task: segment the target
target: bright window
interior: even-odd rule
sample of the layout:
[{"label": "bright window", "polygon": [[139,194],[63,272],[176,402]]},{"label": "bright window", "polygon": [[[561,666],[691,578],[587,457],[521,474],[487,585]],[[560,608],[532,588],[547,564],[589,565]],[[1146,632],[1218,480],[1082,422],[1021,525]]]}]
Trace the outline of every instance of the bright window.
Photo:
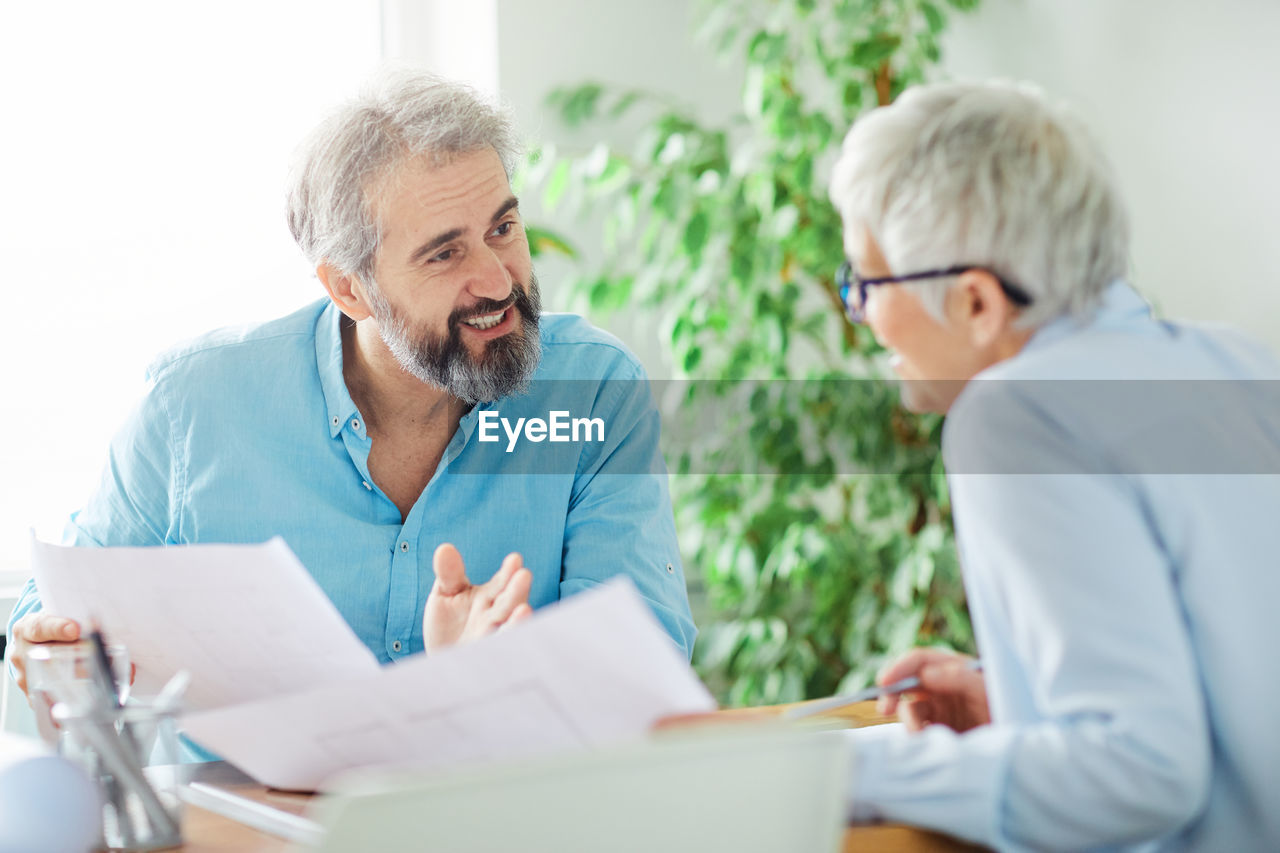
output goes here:
[{"label": "bright window", "polygon": [[212,3],[135,0],[84,3],[8,3],[0,7],[0,148],[4,203],[0,207],[7,327],[0,339],[0,363],[4,364],[5,438],[0,448],[0,581],[27,576],[28,528],[57,541],[69,513],[84,502],[98,477],[110,438],[142,391],[145,366],[158,351],[211,328],[280,316],[323,294],[284,225],[283,190],[291,151],[325,110],[358,86],[379,63],[379,4],[354,0],[222,0]]}]

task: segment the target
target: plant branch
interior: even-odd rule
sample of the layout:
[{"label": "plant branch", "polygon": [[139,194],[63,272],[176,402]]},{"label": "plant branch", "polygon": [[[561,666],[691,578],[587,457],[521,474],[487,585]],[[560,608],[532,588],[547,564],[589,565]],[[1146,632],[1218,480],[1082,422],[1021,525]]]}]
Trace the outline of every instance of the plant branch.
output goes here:
[{"label": "plant branch", "polygon": [[892,90],[892,78],[889,60],[887,58],[874,73],[873,80],[879,106],[888,106],[892,100],[891,94]]}]

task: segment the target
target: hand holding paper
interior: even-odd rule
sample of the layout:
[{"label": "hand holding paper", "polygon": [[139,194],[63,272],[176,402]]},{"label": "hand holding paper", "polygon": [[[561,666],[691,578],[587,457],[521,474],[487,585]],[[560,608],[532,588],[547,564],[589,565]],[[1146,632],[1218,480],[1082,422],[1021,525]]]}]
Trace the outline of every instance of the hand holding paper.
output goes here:
[{"label": "hand holding paper", "polygon": [[138,691],[152,692],[183,668],[193,676],[186,703],[192,708],[218,707],[378,672],[377,659],[352,632],[335,607],[283,541],[277,538],[261,545],[201,545],[154,548],[69,548],[33,541],[32,556],[36,584],[46,611],[86,624],[92,614],[112,641],[126,646],[138,670]]}]

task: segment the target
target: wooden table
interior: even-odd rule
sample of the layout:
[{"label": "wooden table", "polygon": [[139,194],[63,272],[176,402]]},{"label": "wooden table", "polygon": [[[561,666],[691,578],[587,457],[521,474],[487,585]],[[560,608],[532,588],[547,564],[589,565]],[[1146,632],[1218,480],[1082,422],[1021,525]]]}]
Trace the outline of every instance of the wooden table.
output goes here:
[{"label": "wooden table", "polygon": [[[198,807],[187,805],[182,822],[185,842],[180,849],[188,853],[223,853],[247,851],[254,853],[282,853],[290,848],[289,843]],[[871,851],[893,853],[960,853],[982,849],[940,834],[904,825],[851,826],[845,834],[842,852]],[[204,781],[290,813],[302,814],[311,799],[309,795],[286,793],[268,789],[246,777],[231,765],[219,762],[205,765],[188,765],[173,769],[182,781]],[[876,714],[873,703],[862,703],[847,709],[822,715],[836,727],[858,727],[892,721]],[[719,712],[726,718],[761,717],[776,716],[785,706],[770,706],[765,708],[731,710]]]}]

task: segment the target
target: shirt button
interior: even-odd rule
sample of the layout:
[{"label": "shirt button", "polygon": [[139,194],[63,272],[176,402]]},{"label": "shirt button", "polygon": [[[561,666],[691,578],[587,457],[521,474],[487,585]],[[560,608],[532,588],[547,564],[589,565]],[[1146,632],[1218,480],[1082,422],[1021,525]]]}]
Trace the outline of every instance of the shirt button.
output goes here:
[{"label": "shirt button", "polygon": [[672,563],[668,563],[667,562],[666,567],[667,572],[673,574],[674,572],[673,564]]},{"label": "shirt button", "polygon": [[402,541],[399,546],[402,553],[407,553],[409,549],[409,543],[406,541]]},{"label": "shirt button", "polygon": [[397,640],[393,642],[392,647],[393,651],[397,652],[401,651],[402,646],[401,641]]},{"label": "shirt button", "polygon": [[351,422],[351,428],[357,431],[360,429],[360,423],[358,419],[353,419]]},{"label": "shirt button", "polygon": [[337,416],[333,416],[332,422],[333,426],[337,427],[341,419]]},{"label": "shirt button", "polygon": [[365,490],[371,490],[371,486],[369,482],[367,481],[362,481],[363,486],[367,489]]}]

